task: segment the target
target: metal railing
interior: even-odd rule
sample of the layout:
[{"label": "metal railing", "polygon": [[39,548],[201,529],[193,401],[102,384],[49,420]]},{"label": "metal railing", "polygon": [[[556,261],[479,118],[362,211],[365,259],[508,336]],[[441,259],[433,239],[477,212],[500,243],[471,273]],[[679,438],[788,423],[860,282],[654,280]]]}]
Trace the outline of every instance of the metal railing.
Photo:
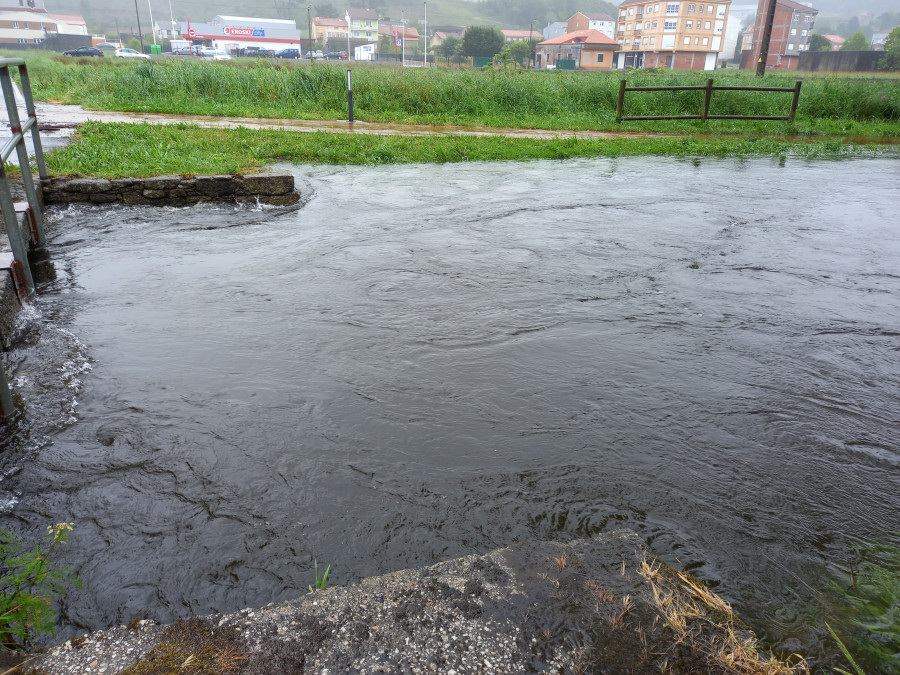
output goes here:
[{"label": "metal railing", "polygon": [[[34,297],[35,287],[27,256],[29,242],[39,246],[44,244],[43,216],[31,169],[25,138],[25,134],[30,130],[35,158],[40,178],[46,178],[47,174],[30,83],[24,58],[0,58],[0,81],[12,136],[5,143],[0,151],[0,209],[13,256],[10,269],[15,287],[21,301],[26,302]],[[6,169],[6,163],[14,151],[16,152],[27,202],[24,212],[28,233],[27,240],[22,232]],[[0,362],[0,421],[11,419],[15,412],[11,394],[3,365]],[[15,66],[18,70],[27,118],[23,125],[20,120],[14,84],[9,69]]]},{"label": "metal railing", "polygon": [[[629,87],[624,79],[620,81],[616,112],[616,121],[692,119],[706,120],[711,119],[762,120],[774,120],[793,121],[796,113],[802,81],[798,80],[793,88],[789,87],[729,86],[713,86],[713,79],[708,79],[706,85],[686,86],[663,86]],[[709,110],[713,91],[761,91],[794,92],[788,116],[736,115],[710,115]],[[630,91],[682,91],[685,90],[705,91],[702,113],[696,115],[631,116],[624,116],[625,92]]]}]

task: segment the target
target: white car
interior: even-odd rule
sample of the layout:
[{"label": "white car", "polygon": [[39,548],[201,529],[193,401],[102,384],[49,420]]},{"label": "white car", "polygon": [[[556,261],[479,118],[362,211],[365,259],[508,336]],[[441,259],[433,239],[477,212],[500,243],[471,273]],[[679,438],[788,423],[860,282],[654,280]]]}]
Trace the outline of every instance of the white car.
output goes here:
[{"label": "white car", "polygon": [[119,58],[139,58],[150,59],[150,56],[129,48],[120,48],[115,51],[115,56]]},{"label": "white car", "polygon": [[210,59],[217,61],[231,60],[231,56],[226,51],[221,49],[211,50],[211,53],[202,52],[202,56],[205,58]]}]

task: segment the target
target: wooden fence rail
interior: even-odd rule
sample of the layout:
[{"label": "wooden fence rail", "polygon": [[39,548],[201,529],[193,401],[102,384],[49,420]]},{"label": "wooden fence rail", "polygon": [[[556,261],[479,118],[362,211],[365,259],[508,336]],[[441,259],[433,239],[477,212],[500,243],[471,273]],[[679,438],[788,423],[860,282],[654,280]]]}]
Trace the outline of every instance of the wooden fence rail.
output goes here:
[{"label": "wooden fence rail", "polygon": [[[776,120],[793,121],[798,104],[802,81],[798,80],[793,88],[789,87],[729,86],[713,86],[713,79],[708,79],[706,85],[686,86],[663,86],[629,87],[624,79],[620,81],[616,112],[616,122],[639,120],[654,120],[697,119],[705,121],[709,119],[768,120]],[[701,90],[705,92],[702,114],[697,115],[657,116],[624,116],[625,92],[630,91],[680,91],[682,90]],[[713,91],[724,91],[722,90],[793,92],[793,96],[788,116],[736,115],[710,115],[709,110]]]}]

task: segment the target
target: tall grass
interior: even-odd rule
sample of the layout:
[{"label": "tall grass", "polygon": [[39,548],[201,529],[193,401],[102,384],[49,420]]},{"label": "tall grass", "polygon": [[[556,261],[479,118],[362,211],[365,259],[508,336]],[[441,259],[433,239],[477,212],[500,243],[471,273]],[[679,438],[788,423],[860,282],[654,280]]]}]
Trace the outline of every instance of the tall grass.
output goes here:
[{"label": "tall grass", "polygon": [[[329,64],[302,64],[262,61],[218,63],[166,58],[136,63],[107,60],[65,60],[61,57],[39,54],[27,57],[36,98],[81,104],[88,108],[169,113],[317,119],[347,119],[346,66]],[[498,69],[479,70],[409,69],[352,64],[356,119],[378,122],[473,125],[565,129],[623,128],[615,123],[615,105],[621,73],[542,72]],[[895,80],[807,77],[804,82],[795,128],[784,123],[713,121],[705,125],[693,122],[636,123],[627,128],[660,130],[757,131],[763,132],[818,131],[900,136],[900,85]],[[784,115],[789,107],[790,93],[716,91],[713,97],[712,114]],[[713,72],[627,71],[630,86],[702,84],[711,76],[717,84],[752,85],[760,82],[748,72],[722,70]],[[628,114],[696,114],[702,103],[702,91],[629,93],[626,105]],[[793,86],[794,74],[767,75],[766,86]]]}]

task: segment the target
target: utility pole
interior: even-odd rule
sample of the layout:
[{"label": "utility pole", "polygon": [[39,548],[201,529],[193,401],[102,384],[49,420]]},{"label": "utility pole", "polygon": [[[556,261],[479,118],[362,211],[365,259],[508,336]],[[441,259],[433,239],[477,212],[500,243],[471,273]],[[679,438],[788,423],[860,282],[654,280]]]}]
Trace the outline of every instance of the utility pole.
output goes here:
[{"label": "utility pole", "polygon": [[534,21],[532,20],[530,24],[529,35],[529,58],[528,69],[530,69],[533,61],[533,52],[534,48],[533,41],[533,25]]},{"label": "utility pole", "polygon": [[138,8],[138,4],[137,0],[135,0],[135,6],[138,28],[138,34],[141,47],[141,51],[143,54],[144,49],[142,33],[142,30],[140,25],[140,21]]},{"label": "utility pole", "polygon": [[427,68],[427,2],[424,2],[424,45],[423,66]]},{"label": "utility pole", "polygon": [[307,9],[308,13],[308,25],[309,45],[309,49],[310,61],[313,62],[314,60],[313,56],[312,43],[313,43],[311,21],[311,6],[308,5]]},{"label": "utility pole", "polygon": [[765,75],[766,68],[776,8],[777,4],[777,0],[769,0],[769,5],[767,9],[764,28],[760,46],[760,54],[756,70],[756,76],[761,77]]}]

